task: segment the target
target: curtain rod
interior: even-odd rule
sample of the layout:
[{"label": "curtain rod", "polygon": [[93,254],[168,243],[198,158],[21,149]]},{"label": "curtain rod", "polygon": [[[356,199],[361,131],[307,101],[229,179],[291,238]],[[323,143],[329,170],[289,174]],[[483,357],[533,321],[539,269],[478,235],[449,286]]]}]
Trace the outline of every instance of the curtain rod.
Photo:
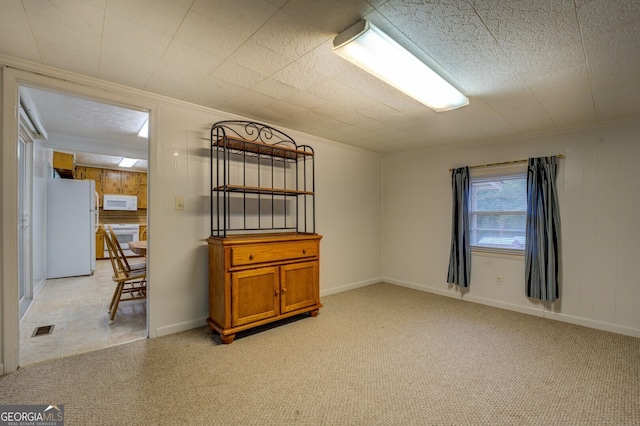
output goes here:
[{"label": "curtain rod", "polygon": [[[479,165],[469,166],[469,169],[481,168],[495,166],[513,164],[524,163],[528,162],[528,159],[524,159],[520,160],[515,160],[503,162],[500,162],[484,164]],[[559,154],[555,156],[556,158],[561,159],[565,158],[564,154]],[[454,170],[455,169],[451,168],[449,170],[450,172]]]}]

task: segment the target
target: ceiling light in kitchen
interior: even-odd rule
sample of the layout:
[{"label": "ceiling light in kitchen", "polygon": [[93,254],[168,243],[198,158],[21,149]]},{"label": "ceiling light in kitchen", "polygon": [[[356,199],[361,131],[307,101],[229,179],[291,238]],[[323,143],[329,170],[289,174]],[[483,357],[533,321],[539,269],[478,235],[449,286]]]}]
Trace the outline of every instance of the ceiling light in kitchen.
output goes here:
[{"label": "ceiling light in kitchen", "polygon": [[128,168],[132,167],[138,160],[139,159],[135,159],[123,157],[119,164],[119,167]]}]

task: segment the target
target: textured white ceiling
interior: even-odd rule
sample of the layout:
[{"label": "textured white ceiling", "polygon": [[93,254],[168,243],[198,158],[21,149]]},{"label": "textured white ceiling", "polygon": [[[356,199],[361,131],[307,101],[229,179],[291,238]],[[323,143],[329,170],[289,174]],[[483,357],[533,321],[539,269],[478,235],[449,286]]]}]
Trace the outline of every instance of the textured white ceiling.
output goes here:
[{"label": "textured white ceiling", "polygon": [[54,91],[31,87],[21,87],[20,92],[24,107],[28,109],[29,115],[40,123],[47,135],[44,145],[63,152],[74,153],[76,165],[85,165],[109,168],[117,168],[123,157],[140,159],[131,169],[141,171],[147,170],[148,140],[137,136],[148,117],[148,112],[135,110],[94,100]]},{"label": "textured white ceiling", "polygon": [[[552,131],[638,117],[640,113],[640,0],[180,0],[0,0],[0,53],[204,105],[382,153],[441,145],[508,138],[518,135]],[[370,20],[435,68],[470,98],[470,106],[438,114],[360,70],[331,52],[331,41],[336,34],[362,17]]]}]

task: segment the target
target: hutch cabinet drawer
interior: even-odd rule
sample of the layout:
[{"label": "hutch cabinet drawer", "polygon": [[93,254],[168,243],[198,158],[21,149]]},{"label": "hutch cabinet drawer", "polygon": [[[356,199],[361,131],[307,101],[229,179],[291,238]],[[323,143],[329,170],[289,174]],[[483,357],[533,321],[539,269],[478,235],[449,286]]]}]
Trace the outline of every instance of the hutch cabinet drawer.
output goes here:
[{"label": "hutch cabinet drawer", "polygon": [[314,242],[293,242],[288,243],[257,245],[234,247],[231,250],[231,266],[237,266],[248,265],[287,260],[291,260],[307,258],[314,258],[318,256],[319,252],[318,244]]}]

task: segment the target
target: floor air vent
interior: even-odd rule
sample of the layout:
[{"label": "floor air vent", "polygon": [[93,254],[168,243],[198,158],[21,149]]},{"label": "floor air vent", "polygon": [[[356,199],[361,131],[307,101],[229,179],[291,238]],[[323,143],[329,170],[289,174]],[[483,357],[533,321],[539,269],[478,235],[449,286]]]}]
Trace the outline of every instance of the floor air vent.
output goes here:
[{"label": "floor air vent", "polygon": [[45,325],[47,326],[42,326],[36,327],[31,337],[35,337],[52,334],[54,327],[54,325]]}]

